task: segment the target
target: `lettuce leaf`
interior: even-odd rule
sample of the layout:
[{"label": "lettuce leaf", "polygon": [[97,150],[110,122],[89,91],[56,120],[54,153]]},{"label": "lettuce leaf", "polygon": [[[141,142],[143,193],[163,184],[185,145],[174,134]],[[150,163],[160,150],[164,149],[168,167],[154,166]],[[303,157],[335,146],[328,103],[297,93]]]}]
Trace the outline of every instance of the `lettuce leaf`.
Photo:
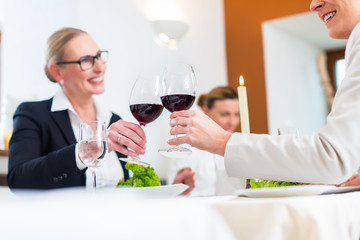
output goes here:
[{"label": "lettuce leaf", "polygon": [[274,187],[291,186],[295,185],[299,185],[301,183],[295,182],[277,181],[265,180],[255,179],[251,179],[250,182],[251,188],[259,188]]},{"label": "lettuce leaf", "polygon": [[117,187],[123,186],[142,187],[160,186],[160,179],[155,172],[153,168],[149,167],[144,167],[146,166],[130,163],[125,164],[125,168],[132,171],[133,172],[133,176],[129,178],[129,179],[125,181],[122,179],[118,182]]}]

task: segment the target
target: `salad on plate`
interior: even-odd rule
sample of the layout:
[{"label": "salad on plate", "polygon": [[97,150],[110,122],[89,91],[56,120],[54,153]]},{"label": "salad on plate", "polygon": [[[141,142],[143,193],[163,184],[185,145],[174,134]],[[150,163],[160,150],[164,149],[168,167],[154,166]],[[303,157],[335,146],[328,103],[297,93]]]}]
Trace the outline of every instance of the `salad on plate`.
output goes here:
[{"label": "salad on plate", "polygon": [[148,166],[146,168],[145,166],[132,163],[126,163],[125,168],[133,172],[133,176],[128,179],[128,180],[124,181],[124,179],[122,179],[118,182],[117,187],[125,186],[134,187],[148,187],[161,186],[160,179],[155,172],[154,170],[155,169]]},{"label": "salad on plate", "polygon": [[299,185],[303,185],[302,183],[294,182],[279,181],[265,180],[255,179],[251,179],[250,181],[251,189],[261,188],[276,187],[290,186]]}]

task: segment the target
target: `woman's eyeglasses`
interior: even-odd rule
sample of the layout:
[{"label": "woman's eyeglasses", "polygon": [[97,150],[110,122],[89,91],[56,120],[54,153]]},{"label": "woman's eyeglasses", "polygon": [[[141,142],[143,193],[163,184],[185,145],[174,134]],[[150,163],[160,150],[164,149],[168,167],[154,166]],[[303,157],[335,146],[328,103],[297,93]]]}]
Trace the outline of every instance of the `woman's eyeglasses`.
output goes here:
[{"label": "woman's eyeglasses", "polygon": [[78,61],[60,61],[55,63],[59,65],[62,64],[79,64],[82,71],[85,71],[90,69],[93,68],[93,67],[95,63],[95,59],[96,59],[101,63],[106,63],[108,59],[108,51],[106,50],[101,50],[103,51],[99,51],[95,56],[91,56],[89,55],[81,57]]}]

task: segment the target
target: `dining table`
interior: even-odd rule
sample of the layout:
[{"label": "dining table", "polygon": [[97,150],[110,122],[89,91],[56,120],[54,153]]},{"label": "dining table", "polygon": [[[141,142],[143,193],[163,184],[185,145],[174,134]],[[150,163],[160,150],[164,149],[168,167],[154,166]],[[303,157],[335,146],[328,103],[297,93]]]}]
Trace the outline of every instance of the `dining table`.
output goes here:
[{"label": "dining table", "polygon": [[301,196],[275,197],[245,197],[236,195],[204,197],[189,197],[185,196],[167,197],[163,195],[137,193],[114,188],[91,191],[79,188],[47,191],[11,191],[7,188],[0,188],[0,239],[59,239],[63,240],[82,239],[140,239],[145,240],[152,239],[156,240],[167,239],[188,239],[205,240],[219,239],[224,240],[243,239],[276,240],[289,239],[293,240],[302,239],[311,240],[328,239],[360,239],[360,191],[338,194]]}]

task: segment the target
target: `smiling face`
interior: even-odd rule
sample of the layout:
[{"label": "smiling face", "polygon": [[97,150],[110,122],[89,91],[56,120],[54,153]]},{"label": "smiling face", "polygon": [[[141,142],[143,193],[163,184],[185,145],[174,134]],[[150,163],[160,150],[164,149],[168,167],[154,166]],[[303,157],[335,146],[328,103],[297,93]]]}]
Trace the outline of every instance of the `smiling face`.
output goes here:
[{"label": "smiling face", "polygon": [[[79,64],[64,64],[58,66],[59,70],[59,74],[63,82],[62,87],[66,95],[69,97],[85,98],[90,97],[94,94],[100,94],[104,92],[104,75],[106,68],[106,64],[95,60],[94,67],[86,71],[82,71]],[[64,56],[62,61],[77,61],[82,57],[87,55],[94,56],[98,53],[100,49],[92,38],[87,34],[81,34],[68,42],[65,46]]]},{"label": "smiling face", "polygon": [[211,109],[208,109],[205,105],[203,108],[204,113],[206,114],[222,127],[225,130],[230,132],[234,132],[240,121],[239,112],[239,107],[238,100],[236,99],[225,99],[221,100],[216,100],[213,105]]},{"label": "smiling face", "polygon": [[326,25],[330,37],[340,39],[348,39],[353,29],[357,24],[360,20],[360,0],[314,0],[311,2],[310,9],[312,11],[316,11],[319,17]]}]

